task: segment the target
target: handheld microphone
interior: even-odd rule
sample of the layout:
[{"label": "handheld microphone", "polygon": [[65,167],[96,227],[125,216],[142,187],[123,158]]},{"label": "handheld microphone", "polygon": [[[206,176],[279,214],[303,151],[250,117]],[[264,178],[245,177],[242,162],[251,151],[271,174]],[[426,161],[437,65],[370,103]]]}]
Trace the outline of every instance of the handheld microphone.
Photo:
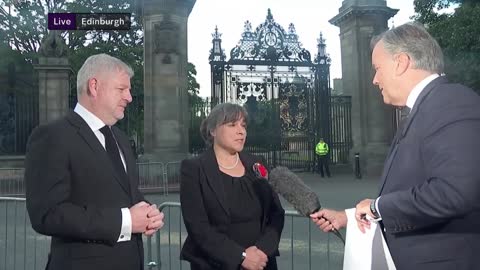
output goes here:
[{"label": "handheld microphone", "polygon": [[[271,170],[268,181],[274,191],[281,195],[288,202],[302,215],[307,217],[311,214],[321,210],[321,205],[315,192],[310,189],[301,179],[287,168],[279,166]],[[338,230],[335,228],[331,231],[345,243],[344,238]]]}]

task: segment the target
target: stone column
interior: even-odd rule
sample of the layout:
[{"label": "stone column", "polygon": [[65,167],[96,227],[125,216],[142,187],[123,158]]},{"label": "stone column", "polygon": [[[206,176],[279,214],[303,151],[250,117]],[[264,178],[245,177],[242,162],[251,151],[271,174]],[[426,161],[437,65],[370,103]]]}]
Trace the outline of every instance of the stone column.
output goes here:
[{"label": "stone column", "polygon": [[65,115],[69,108],[70,75],[72,71],[67,56],[67,48],[63,39],[57,31],[50,31],[40,46],[39,55],[39,63],[33,66],[38,73],[39,85],[38,84],[39,94],[39,124],[45,123],[59,118]]},{"label": "stone column", "polygon": [[144,16],[144,29],[145,33],[144,42],[144,142],[145,155],[143,159],[159,161],[174,161],[186,158],[188,151],[188,120],[187,73],[187,27],[188,17],[195,3],[195,0],[144,0],[143,12]]},{"label": "stone column", "polygon": [[373,77],[370,42],[372,37],[388,29],[388,19],[395,15],[399,10],[387,7],[385,0],[344,0],[338,14],[328,22],[340,27],[340,34],[342,61],[342,78],[344,94],[352,96],[352,125],[353,153],[360,152],[362,174],[377,175],[381,173],[387,152],[393,136],[392,115],[393,109],[383,103],[382,96],[377,87],[372,84]]}]

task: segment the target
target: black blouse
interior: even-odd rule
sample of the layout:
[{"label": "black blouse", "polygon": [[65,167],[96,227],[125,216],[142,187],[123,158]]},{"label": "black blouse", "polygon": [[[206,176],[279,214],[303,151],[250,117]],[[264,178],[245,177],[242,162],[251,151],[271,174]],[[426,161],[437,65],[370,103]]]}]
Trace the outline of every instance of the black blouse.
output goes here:
[{"label": "black blouse", "polygon": [[258,180],[245,175],[241,177],[234,177],[222,172],[221,176],[224,183],[225,191],[228,199],[231,221],[228,233],[232,239],[240,245],[246,248],[254,245],[261,235],[262,205],[253,186],[253,182]]}]

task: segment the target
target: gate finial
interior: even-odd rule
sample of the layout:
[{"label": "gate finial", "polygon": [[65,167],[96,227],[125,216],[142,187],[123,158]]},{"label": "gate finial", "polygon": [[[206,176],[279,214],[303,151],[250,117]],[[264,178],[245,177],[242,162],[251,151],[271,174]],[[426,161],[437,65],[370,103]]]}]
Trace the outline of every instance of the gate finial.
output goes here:
[{"label": "gate finial", "polygon": [[272,15],[271,10],[272,9],[268,8],[267,20],[273,20],[273,16]]}]

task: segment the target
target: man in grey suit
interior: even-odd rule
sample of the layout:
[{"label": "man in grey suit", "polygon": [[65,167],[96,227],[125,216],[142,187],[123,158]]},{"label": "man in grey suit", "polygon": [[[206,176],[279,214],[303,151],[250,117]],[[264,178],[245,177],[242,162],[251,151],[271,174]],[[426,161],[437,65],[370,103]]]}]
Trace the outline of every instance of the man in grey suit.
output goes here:
[{"label": "man in grey suit", "polygon": [[79,70],[77,77],[78,102],[75,109],[62,118],[36,128],[30,136],[27,147],[25,178],[27,210],[34,230],[42,234],[51,236],[51,247],[46,270],[73,270],[77,269],[100,270],[136,270],[143,269],[143,255],[142,234],[151,235],[163,226],[163,215],[156,206],[147,203],[138,188],[138,175],[134,156],[127,136],[119,129],[114,126],[117,121],[123,118],[127,104],[132,101],[130,79],[133,75],[132,69],[120,60],[105,54],[90,56]]},{"label": "man in grey suit", "polygon": [[[372,63],[375,70],[373,82],[381,91],[385,103],[410,109],[408,116],[399,127],[387,157],[381,178],[378,198],[362,200],[356,207],[356,217],[359,228],[363,231],[371,225],[367,217],[378,218],[397,270],[417,269],[428,270],[465,270],[478,269],[480,245],[480,167],[478,163],[480,151],[480,97],[472,90],[462,85],[449,83],[445,77],[440,75],[443,71],[443,56],[439,45],[421,25],[409,23],[390,30],[380,35],[373,43]],[[346,220],[344,212],[325,210],[312,215],[313,221],[325,231],[345,226]]]}]

